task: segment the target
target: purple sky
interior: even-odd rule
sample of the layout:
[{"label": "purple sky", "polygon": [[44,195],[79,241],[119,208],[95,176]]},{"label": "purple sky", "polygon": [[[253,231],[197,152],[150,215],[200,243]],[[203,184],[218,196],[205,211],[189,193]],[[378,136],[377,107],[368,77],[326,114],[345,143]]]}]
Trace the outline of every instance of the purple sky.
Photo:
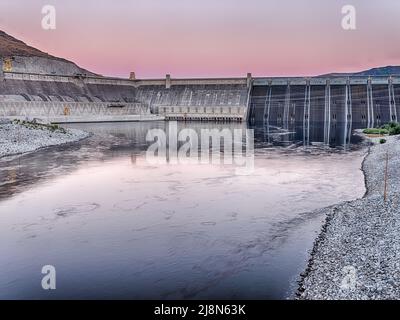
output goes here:
[{"label": "purple sky", "polygon": [[[376,66],[400,65],[400,0],[200,0],[0,0],[0,23],[1,29],[46,52],[72,60],[85,68],[102,74],[127,77],[130,71],[135,71],[138,78],[163,77],[170,72],[173,77],[242,76],[249,72],[256,76],[301,75],[314,75],[331,72],[356,71]],[[41,28],[41,8],[47,4],[55,5],[57,12],[57,30],[47,32]],[[343,30],[341,26],[342,15],[341,8],[347,4],[355,5],[357,12],[357,29],[353,31]]]}]

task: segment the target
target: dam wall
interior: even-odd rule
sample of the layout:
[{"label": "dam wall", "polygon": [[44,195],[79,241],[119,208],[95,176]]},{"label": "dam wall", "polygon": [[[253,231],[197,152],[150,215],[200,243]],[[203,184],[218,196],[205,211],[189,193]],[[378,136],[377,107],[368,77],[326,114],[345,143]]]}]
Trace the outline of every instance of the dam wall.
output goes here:
[{"label": "dam wall", "polygon": [[89,122],[105,122],[110,121],[114,122],[131,121],[139,121],[164,120],[164,118],[151,115],[148,106],[138,103],[128,103],[123,105],[101,102],[67,102],[41,101],[21,102],[5,102],[1,103],[0,112],[0,117],[12,119],[40,119],[47,122],[60,123]]},{"label": "dam wall", "polygon": [[248,88],[242,84],[175,84],[169,88],[158,86],[143,86],[139,88],[136,97],[138,101],[142,101],[150,106],[152,113],[163,115],[166,119],[181,120],[201,120],[206,121],[210,120],[217,121],[241,121],[243,120],[248,101]]},{"label": "dam wall", "polygon": [[[94,76],[41,74],[3,71],[0,78],[0,114],[12,116],[29,114],[23,108],[31,108],[38,117],[53,113],[52,103],[86,105],[85,110],[91,111],[81,116],[109,116],[107,107],[98,106],[114,104],[129,111],[118,116],[124,117],[141,114],[146,115],[154,115],[165,119],[178,120],[221,121],[246,121],[253,125],[272,125],[287,129],[300,124],[306,134],[312,134],[313,128],[323,123],[325,127],[325,140],[331,136],[331,129],[340,124],[348,134],[353,128],[375,127],[391,121],[398,121],[400,116],[400,77],[396,76],[341,76],[307,78],[299,77],[252,78],[250,74],[242,78],[190,79],[174,79],[168,75],[163,79],[125,79]],[[18,102],[26,106],[16,111],[6,105],[13,102]],[[142,106],[141,111],[131,109],[130,104]],[[62,112],[64,107],[59,107],[58,113]],[[42,107],[38,108],[36,103],[41,103]]]},{"label": "dam wall", "polygon": [[330,78],[288,78],[254,79],[248,117],[248,122],[254,125],[266,126],[271,125],[291,130],[295,127],[301,127],[307,137],[313,134],[312,130],[324,125],[324,136],[321,140],[327,143],[331,140],[333,131],[339,126],[343,128],[345,136],[349,136],[352,130],[369,127],[376,127],[386,123],[399,121],[400,113],[400,77],[334,77]]},{"label": "dam wall", "polygon": [[12,73],[4,73],[3,79],[0,79],[0,103],[3,101],[51,101],[84,102],[136,102],[135,97],[136,91],[134,87],[126,85],[123,81],[114,81],[99,79],[97,82],[95,78],[89,80],[85,78],[76,77]]},{"label": "dam wall", "polygon": [[[249,78],[215,79],[172,79],[169,75],[164,79],[155,79],[139,80],[85,76],[72,76],[33,74],[14,72],[3,72],[0,82],[0,108],[10,102],[19,102],[36,109],[34,102],[86,103],[95,106],[101,103],[116,103],[122,106],[132,103],[140,104],[146,107],[150,114],[157,115],[163,118],[181,120],[242,121],[245,117],[249,98],[250,82]],[[53,111],[42,108],[43,116]],[[93,112],[104,110],[93,107]],[[101,116],[103,112],[95,115]]]}]

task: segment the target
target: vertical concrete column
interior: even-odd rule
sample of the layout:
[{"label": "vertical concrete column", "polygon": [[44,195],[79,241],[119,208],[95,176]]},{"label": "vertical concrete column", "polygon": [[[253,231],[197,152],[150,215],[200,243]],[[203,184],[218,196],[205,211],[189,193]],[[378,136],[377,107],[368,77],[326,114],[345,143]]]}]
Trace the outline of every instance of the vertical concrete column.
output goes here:
[{"label": "vertical concrete column", "polygon": [[346,147],[349,142],[351,134],[352,122],[352,104],[351,91],[350,78],[348,77],[346,82],[345,107],[345,126],[344,131],[345,129],[344,136],[344,148],[347,148]]},{"label": "vertical concrete column", "polygon": [[170,74],[167,74],[166,77],[166,89],[170,89],[171,87],[171,78]]},{"label": "vertical concrete column", "polygon": [[255,117],[254,113],[255,113],[254,107],[252,105],[251,101],[252,101],[251,97],[252,89],[252,77],[251,73],[247,73],[247,81],[246,79],[247,87],[247,96],[245,112],[245,116],[246,122],[251,124],[254,123]]},{"label": "vertical concrete column", "polygon": [[253,107],[251,102],[252,102],[251,96],[252,92],[252,83],[251,74],[248,74],[247,77],[247,95],[245,112],[245,116],[246,122],[251,124],[254,123],[255,117],[254,113],[255,113],[254,107]]},{"label": "vertical concrete column", "polygon": [[330,140],[331,118],[331,93],[330,80],[329,78],[326,82],[325,91],[325,99],[324,120],[324,143],[329,146]]},{"label": "vertical concrete column", "polygon": [[391,75],[388,80],[388,84],[389,88],[388,87],[389,97],[390,116],[391,121],[397,122],[397,114],[395,96],[394,92],[393,79]]},{"label": "vertical concrete column", "polygon": [[268,84],[268,88],[266,97],[265,101],[263,119],[263,123],[265,126],[265,120],[267,120],[267,125],[269,125],[270,115],[270,109],[272,90],[272,84],[271,80]]},{"label": "vertical concrete column", "polygon": [[367,81],[367,99],[368,117],[368,128],[373,128],[374,126],[374,117],[373,98],[373,93],[372,80],[370,76]]},{"label": "vertical concrete column", "polygon": [[288,81],[285,95],[285,100],[283,117],[284,121],[284,128],[287,129],[288,127],[289,118],[290,110],[290,89],[291,89],[290,85],[290,81]]},{"label": "vertical concrete column", "polygon": [[347,125],[348,120],[349,104],[349,79],[346,80],[345,95],[345,124]]},{"label": "vertical concrete column", "polygon": [[247,77],[246,81],[247,85],[247,88],[250,88],[252,81],[252,75],[251,73],[247,73]]},{"label": "vertical concrete column", "polygon": [[311,88],[310,79],[308,78],[306,79],[305,94],[304,106],[303,125],[303,139],[304,145],[309,145],[310,121],[310,116],[311,92]]}]

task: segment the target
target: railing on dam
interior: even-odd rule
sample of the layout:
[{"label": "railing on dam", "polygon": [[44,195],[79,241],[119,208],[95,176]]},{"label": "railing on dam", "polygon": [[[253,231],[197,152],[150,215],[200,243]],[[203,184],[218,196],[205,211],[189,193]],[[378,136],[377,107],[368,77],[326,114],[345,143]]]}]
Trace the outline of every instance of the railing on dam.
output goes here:
[{"label": "railing on dam", "polygon": [[163,79],[128,79],[111,77],[93,76],[75,76],[67,75],[45,74],[28,73],[18,72],[13,72],[4,72],[3,75],[4,79],[15,80],[57,82],[69,82],[73,83],[80,82],[87,84],[108,85],[113,85],[137,87],[146,86],[162,86],[166,87],[175,86],[198,85],[248,85],[248,78],[196,78],[176,79],[167,77]]},{"label": "railing on dam", "polygon": [[101,102],[50,102],[32,101],[30,102],[0,102],[0,116],[8,117],[13,116],[42,117],[71,116],[117,116],[140,115],[146,115],[150,114],[150,109],[147,104],[137,103],[123,103]]},{"label": "railing on dam", "polygon": [[245,113],[246,109],[244,106],[239,106],[226,105],[222,106],[164,106],[159,108],[159,114],[163,116],[167,119],[174,120],[180,120],[185,121],[185,120],[208,121],[238,121],[240,122],[244,120]]},{"label": "railing on dam", "polygon": [[373,84],[387,84],[390,82],[396,84],[400,84],[400,76],[378,76],[380,75],[372,76],[353,75],[349,76],[338,76],[333,75],[329,76],[309,77],[282,77],[260,78],[255,78],[251,81],[253,86],[263,86],[270,85],[268,86],[291,85],[304,85],[308,84],[312,86],[315,85],[325,85],[329,83],[332,85],[345,85],[348,83],[351,85],[363,84],[367,84],[369,82]]}]

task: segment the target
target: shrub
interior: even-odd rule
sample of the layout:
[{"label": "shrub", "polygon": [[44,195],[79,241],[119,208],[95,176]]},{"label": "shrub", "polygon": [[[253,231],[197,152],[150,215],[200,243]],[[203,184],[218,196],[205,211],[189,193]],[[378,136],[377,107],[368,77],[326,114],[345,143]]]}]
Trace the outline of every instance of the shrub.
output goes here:
[{"label": "shrub", "polygon": [[395,127],[391,128],[390,133],[390,135],[396,135],[400,134],[400,126],[399,124]]},{"label": "shrub", "polygon": [[369,129],[364,129],[363,132],[365,134],[375,134],[380,135],[389,134],[389,131],[387,129],[383,128],[367,128]]},{"label": "shrub", "polygon": [[32,121],[21,120],[15,119],[13,122],[16,124],[22,125],[29,129],[46,130],[50,130],[48,131],[55,132],[66,133],[66,130],[58,125],[59,124],[42,124],[35,121],[36,120]]},{"label": "shrub", "polygon": [[392,122],[389,123],[384,125],[379,128],[368,128],[363,130],[363,133],[366,134],[387,135],[399,135],[400,133],[400,123]]},{"label": "shrub", "polygon": [[379,143],[382,144],[386,143],[386,139],[381,139],[380,138]]},{"label": "shrub", "polygon": [[387,130],[389,135],[396,135],[400,134],[400,124],[395,122],[391,122],[381,127],[386,130]]}]

